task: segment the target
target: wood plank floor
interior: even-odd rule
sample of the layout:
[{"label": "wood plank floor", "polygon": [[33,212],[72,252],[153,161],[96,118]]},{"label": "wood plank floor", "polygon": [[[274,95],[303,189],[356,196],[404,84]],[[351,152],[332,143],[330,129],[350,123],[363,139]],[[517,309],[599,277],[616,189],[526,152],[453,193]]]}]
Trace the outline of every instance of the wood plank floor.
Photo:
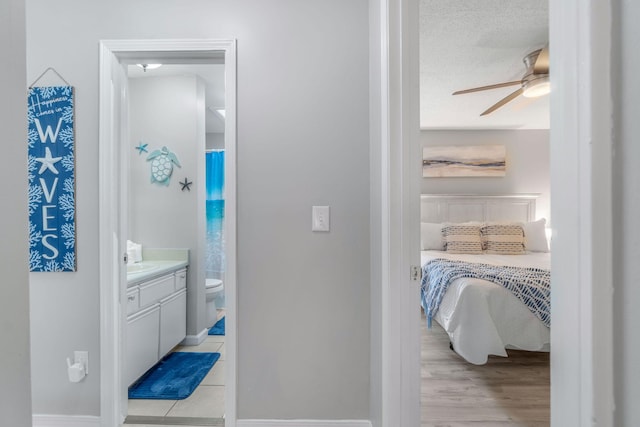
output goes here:
[{"label": "wood plank floor", "polygon": [[440,325],[434,321],[431,330],[426,328],[426,322],[423,314],[422,319],[421,390],[421,427],[504,427],[508,426],[529,427],[541,427],[550,425],[550,384],[549,353],[508,350],[509,358],[491,356],[487,364],[479,366],[470,364],[449,349],[449,338]]}]

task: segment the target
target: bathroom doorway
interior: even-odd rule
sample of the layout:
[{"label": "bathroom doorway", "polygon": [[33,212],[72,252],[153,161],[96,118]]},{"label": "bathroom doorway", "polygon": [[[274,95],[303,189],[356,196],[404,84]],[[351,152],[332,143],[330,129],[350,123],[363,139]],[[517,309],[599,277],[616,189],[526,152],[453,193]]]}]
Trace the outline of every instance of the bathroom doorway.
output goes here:
[{"label": "bathroom doorway", "polygon": [[[225,353],[224,332],[210,329],[224,314],[222,303],[224,299],[224,186],[225,64],[222,58],[212,58],[206,63],[189,63],[127,64],[129,142],[125,151],[128,155],[128,246],[141,248],[140,253],[133,252],[128,256],[127,273],[127,295],[133,307],[127,306],[123,368],[129,388],[127,424],[135,422],[168,422],[184,418],[197,419],[199,423],[213,423],[224,417],[224,377]],[[163,369],[179,357],[187,357],[191,360],[211,360],[213,364],[203,378],[187,373],[168,382],[158,380],[165,392],[148,392],[142,379],[148,369],[162,365]],[[154,305],[149,297],[143,298],[162,273],[186,278],[186,289],[174,289],[166,297],[158,296],[160,321],[152,321],[154,312],[145,309]],[[180,269],[160,273],[156,268],[141,277],[140,268],[153,267],[156,262],[172,262],[176,259],[187,263],[184,272]],[[194,388],[186,398],[175,390],[176,385],[185,382]],[[207,143],[218,150],[207,152]],[[204,286],[206,303],[200,300]],[[159,159],[167,159],[162,169]],[[180,394],[180,398],[172,398],[172,393]],[[176,252],[185,250],[185,257]],[[159,324],[158,333],[152,328]]]},{"label": "bathroom doorway", "polygon": [[[102,360],[106,361],[101,373],[102,386],[101,399],[102,414],[115,425],[123,422],[128,413],[128,381],[122,377],[126,369],[125,344],[121,338],[127,322],[126,303],[127,279],[122,254],[126,252],[125,243],[131,232],[131,199],[128,194],[131,182],[128,176],[129,162],[138,162],[148,168],[151,164],[140,161],[143,155],[161,148],[153,141],[135,137],[130,132],[134,127],[128,109],[133,87],[129,87],[130,68],[140,64],[162,63],[166,73],[179,64],[186,64],[194,70],[213,64],[222,64],[224,68],[224,104],[208,108],[209,112],[222,117],[222,137],[225,153],[224,230],[220,230],[224,237],[223,275],[225,292],[224,301],[226,328],[224,339],[224,366],[215,381],[223,380],[224,392],[216,394],[224,397],[224,410],[220,413],[232,426],[235,421],[235,356],[236,352],[235,329],[235,215],[235,41],[105,41],[101,43],[101,68],[100,167],[101,212],[105,212],[101,221],[101,266],[110,266],[101,269],[101,336]],[[189,246],[190,281],[187,287],[187,335],[182,344],[187,344],[188,351],[204,345],[208,351],[221,348],[220,342],[209,342],[205,298],[206,255],[205,226],[205,138],[202,134],[202,144],[197,160],[183,169],[178,155],[165,146],[177,160],[174,164],[175,176],[171,175],[171,197],[188,197],[197,187],[202,196],[197,198],[201,221],[186,217],[181,220],[200,223],[196,242]],[[149,418],[145,421],[139,412],[132,421],[137,423],[163,420]],[[220,424],[212,417],[196,417],[207,418],[211,426]],[[153,172],[144,184],[148,187],[154,181]],[[162,417],[169,421],[171,411],[166,411]],[[204,97],[196,100],[205,109]],[[175,416],[182,418],[189,415],[182,411]],[[176,147],[181,148],[176,138]],[[185,247],[184,242],[177,246]]]}]

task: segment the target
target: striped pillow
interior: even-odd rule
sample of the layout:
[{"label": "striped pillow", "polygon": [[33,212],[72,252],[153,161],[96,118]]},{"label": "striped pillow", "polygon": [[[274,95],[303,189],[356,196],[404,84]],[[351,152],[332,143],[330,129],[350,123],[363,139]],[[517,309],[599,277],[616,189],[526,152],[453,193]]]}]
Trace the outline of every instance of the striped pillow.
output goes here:
[{"label": "striped pillow", "polygon": [[516,223],[488,223],[481,227],[481,231],[482,243],[486,253],[494,254],[513,255],[525,254],[525,244],[524,233],[522,224]]},{"label": "striped pillow", "polygon": [[442,230],[442,235],[445,251],[452,253],[469,254],[482,254],[483,249],[480,231],[481,224],[477,223],[448,223],[443,225]]}]

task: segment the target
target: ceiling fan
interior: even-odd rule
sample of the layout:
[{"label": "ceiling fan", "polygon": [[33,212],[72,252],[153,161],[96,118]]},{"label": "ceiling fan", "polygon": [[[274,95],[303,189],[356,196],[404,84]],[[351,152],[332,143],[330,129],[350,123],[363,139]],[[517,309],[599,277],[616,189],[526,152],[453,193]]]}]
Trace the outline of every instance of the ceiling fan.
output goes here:
[{"label": "ceiling fan", "polygon": [[453,95],[457,95],[493,89],[516,85],[520,85],[521,87],[502,99],[482,113],[481,116],[489,114],[521,95],[528,97],[536,97],[548,94],[550,90],[549,75],[549,53],[548,46],[534,51],[525,56],[523,59],[526,69],[525,73],[521,80],[506,82],[463,90],[454,92]]}]

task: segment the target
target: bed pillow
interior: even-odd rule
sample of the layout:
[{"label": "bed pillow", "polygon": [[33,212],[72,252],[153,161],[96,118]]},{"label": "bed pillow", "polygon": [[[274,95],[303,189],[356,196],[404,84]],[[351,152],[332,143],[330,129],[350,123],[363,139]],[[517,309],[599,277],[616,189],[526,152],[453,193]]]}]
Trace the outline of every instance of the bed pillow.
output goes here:
[{"label": "bed pillow", "polygon": [[525,244],[526,251],[537,252],[549,252],[549,247],[546,235],[546,219],[543,218],[533,222],[528,222],[524,224]]},{"label": "bed pillow", "polygon": [[481,234],[484,251],[490,254],[513,255],[525,254],[525,245],[523,225],[520,223],[487,223],[481,227]]},{"label": "bed pillow", "polygon": [[450,253],[469,254],[482,254],[483,251],[480,231],[481,227],[481,223],[444,223],[442,229],[442,233],[445,250]]},{"label": "bed pillow", "polygon": [[442,235],[442,224],[438,223],[429,223],[421,222],[421,250],[444,250],[444,247]]}]

